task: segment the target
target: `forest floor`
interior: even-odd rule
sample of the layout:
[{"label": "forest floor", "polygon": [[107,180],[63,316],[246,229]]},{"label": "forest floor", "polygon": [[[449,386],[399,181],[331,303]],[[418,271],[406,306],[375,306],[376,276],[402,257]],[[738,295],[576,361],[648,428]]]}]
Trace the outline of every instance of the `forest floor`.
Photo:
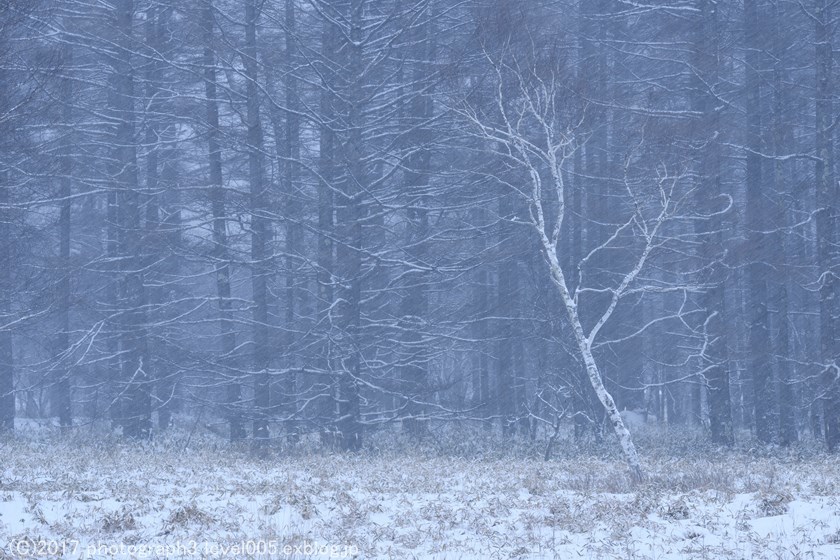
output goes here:
[{"label": "forest floor", "polygon": [[270,451],[268,458],[258,458],[209,433],[176,432],[148,443],[131,445],[113,436],[91,438],[81,430],[63,437],[51,430],[26,431],[0,440],[0,558],[386,558],[405,559],[564,558],[749,559],[840,558],[840,460],[804,446],[793,450],[757,451],[745,448],[729,452],[701,449],[686,440],[641,446],[649,480],[634,486],[623,464],[607,451],[591,452],[573,448],[568,442],[557,446],[557,457],[543,462],[537,448],[482,446],[462,434],[439,437],[420,447],[395,437],[356,454],[327,454],[302,441],[295,449]]}]

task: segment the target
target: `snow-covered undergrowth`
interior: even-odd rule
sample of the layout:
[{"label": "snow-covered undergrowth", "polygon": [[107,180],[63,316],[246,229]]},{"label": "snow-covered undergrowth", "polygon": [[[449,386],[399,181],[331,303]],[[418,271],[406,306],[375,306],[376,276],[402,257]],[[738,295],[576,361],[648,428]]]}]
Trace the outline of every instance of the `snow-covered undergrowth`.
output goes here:
[{"label": "snow-covered undergrowth", "polygon": [[840,461],[818,453],[696,453],[684,458],[670,458],[668,453],[642,453],[650,479],[634,487],[622,462],[568,450],[552,461],[509,453],[490,454],[444,453],[433,445],[385,445],[353,455],[318,452],[305,446],[259,458],[208,435],[177,434],[134,446],[113,437],[50,434],[26,435],[0,440],[0,558],[40,557],[255,558],[592,558],[840,558]]}]

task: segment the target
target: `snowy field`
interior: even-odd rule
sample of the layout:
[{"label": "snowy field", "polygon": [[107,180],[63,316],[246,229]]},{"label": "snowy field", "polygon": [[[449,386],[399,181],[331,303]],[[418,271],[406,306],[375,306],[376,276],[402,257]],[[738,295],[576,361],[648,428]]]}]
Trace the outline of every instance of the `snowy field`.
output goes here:
[{"label": "snowy field", "polygon": [[537,447],[488,452],[464,435],[418,447],[397,438],[356,455],[329,454],[299,443],[295,450],[273,450],[268,458],[257,458],[208,433],[176,433],[141,446],[130,446],[116,438],[75,434],[63,439],[47,430],[0,440],[3,461],[0,476],[0,558],[342,558],[564,558],[749,559],[840,558],[840,461],[807,449],[758,453],[747,449],[727,454],[689,449],[680,460],[669,444],[654,448],[641,442],[650,479],[637,487],[630,482],[620,461],[601,454],[576,452],[568,442],[557,445],[557,458],[545,463]]}]

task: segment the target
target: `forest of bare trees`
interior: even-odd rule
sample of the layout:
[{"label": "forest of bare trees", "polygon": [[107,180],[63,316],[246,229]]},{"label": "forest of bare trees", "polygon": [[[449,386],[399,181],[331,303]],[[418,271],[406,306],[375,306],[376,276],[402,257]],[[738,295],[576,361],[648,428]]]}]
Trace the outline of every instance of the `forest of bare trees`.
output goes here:
[{"label": "forest of bare trees", "polygon": [[51,418],[64,427],[106,422],[127,438],[148,439],[184,418],[199,418],[233,440],[289,445],[311,434],[332,449],[359,450],[377,430],[399,429],[418,439],[443,425],[482,425],[504,437],[548,439],[567,426],[577,439],[616,437],[633,471],[642,474],[624,411],[669,428],[691,427],[723,447],[744,439],[783,446],[808,439],[835,451],[840,445],[840,242],[837,126],[840,114],[836,0],[527,0],[0,0],[0,426],[12,431],[16,418]]}]

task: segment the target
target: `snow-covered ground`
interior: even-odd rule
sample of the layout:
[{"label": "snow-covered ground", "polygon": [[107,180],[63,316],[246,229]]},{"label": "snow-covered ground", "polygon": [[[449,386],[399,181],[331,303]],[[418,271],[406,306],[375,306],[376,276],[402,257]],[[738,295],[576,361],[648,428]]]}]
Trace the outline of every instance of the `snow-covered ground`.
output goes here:
[{"label": "snow-covered ground", "polygon": [[643,456],[651,479],[642,485],[633,486],[621,461],[567,453],[546,463],[534,456],[445,454],[433,448],[368,451],[353,455],[323,453],[305,449],[259,459],[216,438],[195,435],[185,450],[186,438],[173,436],[140,446],[126,444],[115,438],[99,440],[79,435],[62,438],[53,433],[0,440],[0,558],[137,558],[600,558],[713,559],[840,558],[840,460],[820,454],[695,453],[679,460],[664,453]]}]

